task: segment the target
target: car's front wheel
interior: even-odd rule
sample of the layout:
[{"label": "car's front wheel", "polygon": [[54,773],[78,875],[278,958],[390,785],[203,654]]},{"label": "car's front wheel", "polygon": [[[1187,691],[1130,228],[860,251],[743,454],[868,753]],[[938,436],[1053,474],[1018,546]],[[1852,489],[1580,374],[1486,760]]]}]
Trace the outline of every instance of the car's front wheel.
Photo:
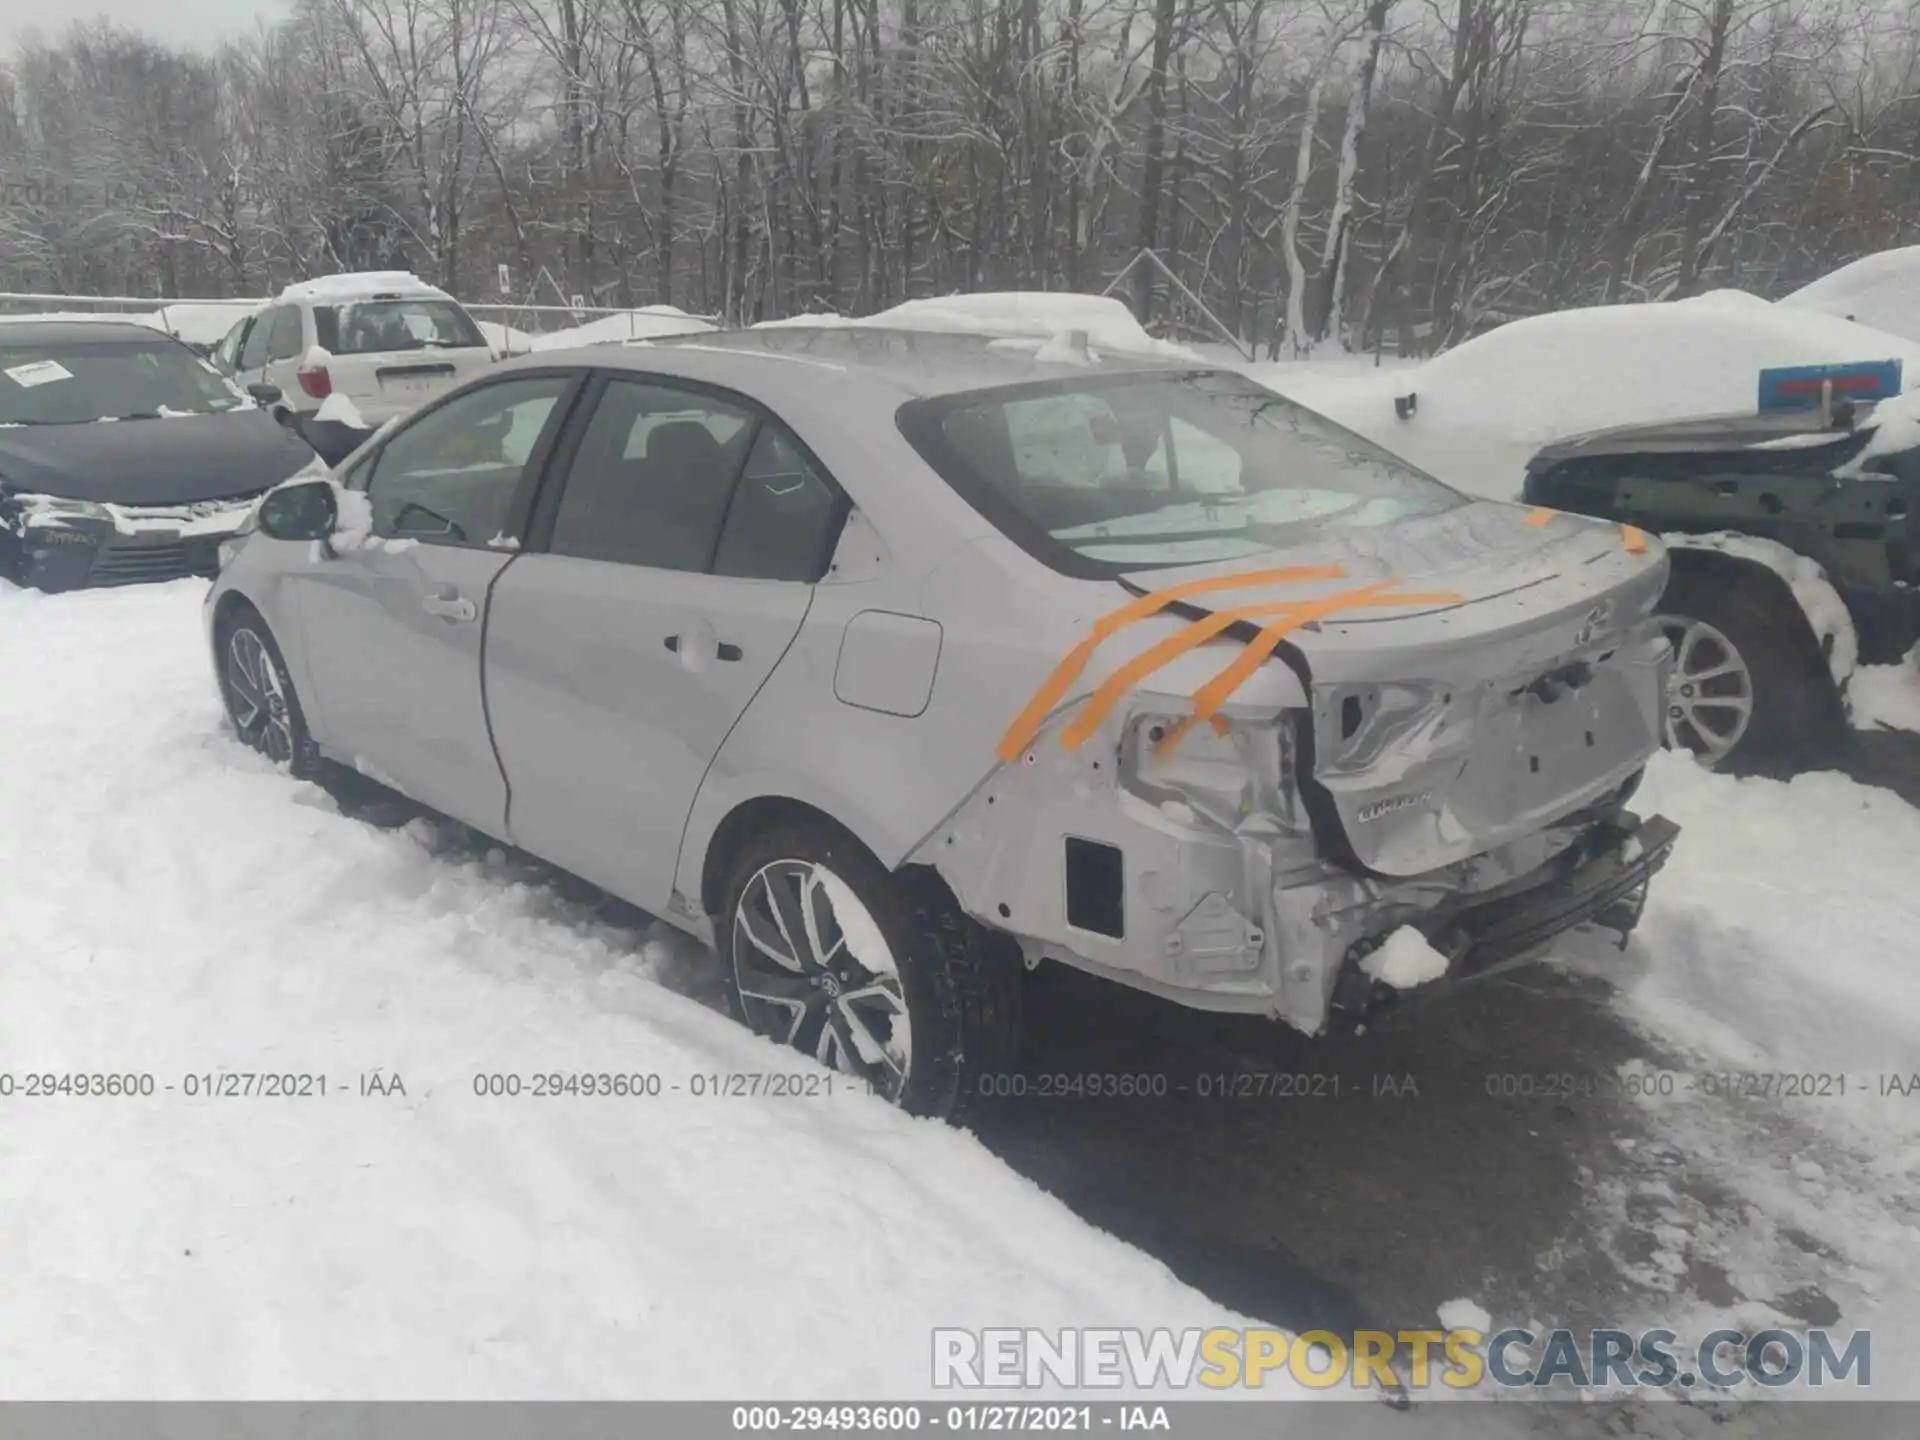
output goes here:
[{"label": "car's front wheel", "polygon": [[773,827],[751,838],[732,859],[718,938],[729,1005],[735,1016],[761,1035],[803,1051],[913,1113],[956,1118],[990,1085],[993,1072],[1016,1058],[1019,1005],[1019,962],[1007,943],[968,920],[934,875],[912,871],[890,873],[856,841],[827,825],[797,822]]},{"label": "car's front wheel", "polygon": [[316,772],[320,760],[280,651],[262,616],[249,606],[241,606],[219,628],[218,659],[222,695],[230,723],[242,741],[294,775],[304,777]]},{"label": "car's front wheel", "polygon": [[1789,614],[1757,585],[1732,582],[1725,576],[1675,567],[1656,617],[1674,653],[1665,702],[1665,739],[1670,748],[1689,750],[1703,765],[1735,771],[1787,769],[1818,754],[1829,741],[1835,703],[1831,679],[1797,608]]}]

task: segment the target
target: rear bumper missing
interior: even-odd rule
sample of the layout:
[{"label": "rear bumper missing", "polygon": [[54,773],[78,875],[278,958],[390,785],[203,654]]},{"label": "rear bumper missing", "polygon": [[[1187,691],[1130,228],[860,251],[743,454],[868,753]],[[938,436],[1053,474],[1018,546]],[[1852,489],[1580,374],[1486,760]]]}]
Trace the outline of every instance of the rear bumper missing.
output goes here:
[{"label": "rear bumper missing", "polygon": [[1584,853],[1566,875],[1509,897],[1482,903],[1458,916],[1442,940],[1462,946],[1461,972],[1470,973],[1525,954],[1582,923],[1595,922],[1619,933],[1624,941],[1638,923],[1651,877],[1665,866],[1679,835],[1679,826],[1661,815],[1641,820],[1623,814],[1622,821],[1598,827],[1583,845]]},{"label": "rear bumper missing", "polygon": [[[1616,819],[1594,826],[1575,847],[1555,860],[1547,879],[1529,878],[1529,883],[1418,924],[1431,943],[1450,960],[1449,979],[1467,978],[1536,953],[1555,938],[1588,922],[1615,932],[1623,945],[1639,922],[1653,876],[1665,866],[1681,831],[1677,824],[1658,815],[1643,820],[1623,811]],[[1331,1010],[1337,1021],[1362,1025],[1398,1001],[1397,992],[1366,977],[1358,961],[1379,939],[1355,946],[1340,978]]]}]

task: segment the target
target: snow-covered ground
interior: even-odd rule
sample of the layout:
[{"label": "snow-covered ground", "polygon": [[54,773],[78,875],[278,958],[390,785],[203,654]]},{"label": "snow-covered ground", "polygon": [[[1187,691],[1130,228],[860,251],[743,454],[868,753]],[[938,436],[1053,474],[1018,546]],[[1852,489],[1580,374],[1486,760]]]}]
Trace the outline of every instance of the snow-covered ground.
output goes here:
[{"label": "snow-covered ground", "polygon": [[[0,1071],[15,1087],[0,1103],[0,1396],[130,1398],[856,1396],[922,1394],[936,1325],[1215,1324],[1224,1314],[1145,1255],[1088,1227],[965,1135],[843,1090],[829,1097],[696,1098],[696,1076],[821,1073],[675,990],[700,961],[667,933],[634,937],[498,862],[447,852],[430,826],[384,832],[342,815],[323,791],[279,776],[223,733],[198,622],[202,583],[48,597],[0,587],[0,925]],[[477,1075],[554,1073],[659,1076],[653,1098],[480,1098]],[[188,1098],[186,1076],[323,1074],[325,1098]],[[27,1075],[152,1074],[152,1098],[23,1098]],[[405,1093],[360,1095],[363,1075]]]},{"label": "snow-covered ground", "polygon": [[[1140,1252],[1090,1228],[960,1132],[904,1118],[865,1096],[699,1098],[695,1076],[815,1072],[702,1004],[706,960],[671,932],[627,930],[508,856],[482,855],[429,825],[376,830],[242,750],[222,729],[198,626],[199,582],[51,597],[0,588],[0,910],[8,943],[0,977],[0,1167],[0,1396],[575,1397],[922,1395],[935,1325],[1239,1324]],[[1582,936],[1559,947],[1565,964],[1625,978],[1613,1004],[1647,1034],[1650,1058],[1629,1068],[1683,1077],[1674,1094],[1642,1096],[1649,1133],[1592,1176],[1591,1202],[1663,1237],[1653,1255],[1622,1259],[1664,1302],[1637,1319],[1690,1333],[1793,1315],[1762,1300],[1817,1283],[1850,1325],[1875,1326],[1876,1395],[1916,1392],[1897,1359],[1920,1335],[1920,1093],[1888,1093],[1887,1076],[1920,1085],[1920,886],[1920,810],[1836,775],[1736,781],[1659,756],[1639,804],[1675,818],[1686,833],[1625,958]],[[477,1075],[658,1075],[663,1093],[645,1098],[481,1098]],[[188,1075],[325,1075],[324,1098],[188,1097]],[[149,1098],[24,1098],[26,1075],[152,1074]],[[1817,1094],[1729,1098],[1698,1087],[1719,1072],[1816,1077]],[[1713,1190],[1635,1178],[1657,1144]],[[1700,1287],[1702,1266],[1724,1277],[1734,1300]]]}]

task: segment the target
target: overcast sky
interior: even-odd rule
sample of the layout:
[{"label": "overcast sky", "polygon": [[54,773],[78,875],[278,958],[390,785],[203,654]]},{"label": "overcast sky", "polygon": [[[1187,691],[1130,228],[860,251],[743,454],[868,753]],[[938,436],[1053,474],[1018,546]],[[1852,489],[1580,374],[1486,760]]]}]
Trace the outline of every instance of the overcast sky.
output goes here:
[{"label": "overcast sky", "polygon": [[56,36],[74,19],[101,16],[124,28],[134,30],[175,47],[207,48],[224,39],[251,31],[260,17],[277,18],[287,13],[286,0],[81,0],[69,9],[35,0],[0,0],[0,55],[12,52],[30,29],[38,28],[49,38]]}]

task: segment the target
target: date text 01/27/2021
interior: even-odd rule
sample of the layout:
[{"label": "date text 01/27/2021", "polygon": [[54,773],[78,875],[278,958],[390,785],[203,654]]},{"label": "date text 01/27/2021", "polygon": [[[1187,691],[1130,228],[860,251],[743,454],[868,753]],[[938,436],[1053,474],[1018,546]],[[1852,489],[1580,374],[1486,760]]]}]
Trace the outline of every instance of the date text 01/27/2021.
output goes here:
[{"label": "date text 01/27/2021", "polygon": [[[193,1099],[241,1099],[408,1098],[433,1091],[437,1086],[411,1086],[399,1070],[380,1067],[341,1074],[318,1071],[210,1069],[163,1077],[147,1070],[114,1070],[0,1072],[0,1100],[137,1100],[171,1096]],[[827,1071],[698,1072],[672,1079],[655,1072],[588,1072],[542,1069],[522,1071],[488,1071],[470,1076],[464,1088],[477,1098],[534,1099],[582,1098],[637,1099],[678,1096],[696,1099],[763,1098],[826,1098],[872,1091],[860,1078]]]}]

